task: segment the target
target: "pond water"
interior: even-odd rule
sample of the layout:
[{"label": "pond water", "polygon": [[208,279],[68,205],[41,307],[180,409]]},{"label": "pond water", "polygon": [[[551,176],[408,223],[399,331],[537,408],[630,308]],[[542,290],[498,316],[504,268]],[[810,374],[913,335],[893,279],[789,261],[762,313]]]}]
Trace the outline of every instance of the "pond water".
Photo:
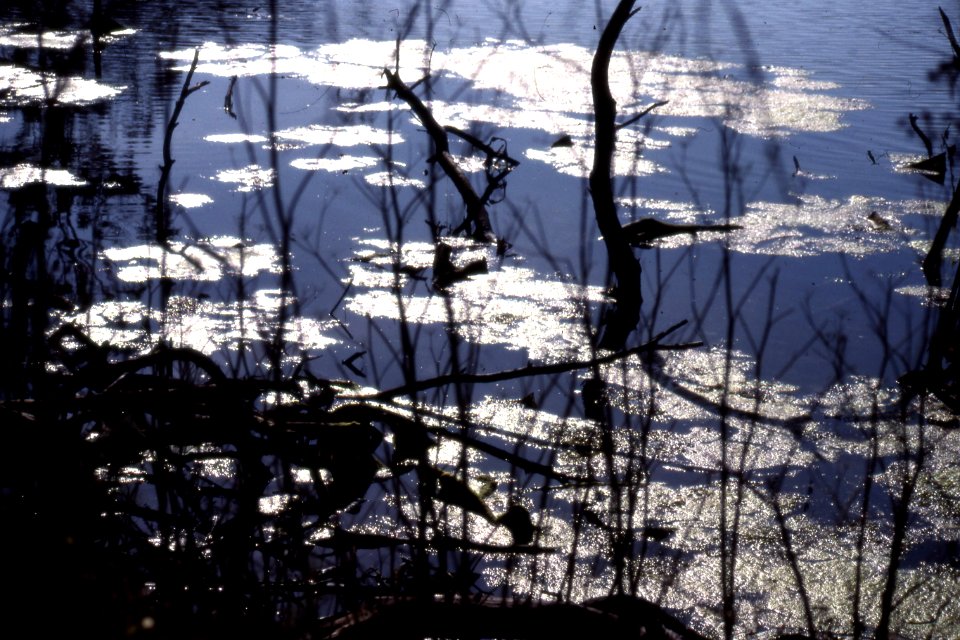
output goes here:
[{"label": "pond water", "polygon": [[[720,468],[739,463],[743,546],[736,587],[743,628],[770,631],[805,626],[774,513],[785,510],[821,628],[843,628],[854,571],[865,571],[864,618],[874,625],[892,536],[889,501],[920,458],[924,466],[903,563],[902,604],[897,632],[923,636],[934,616],[945,638],[958,629],[957,521],[956,432],[926,422],[955,423],[948,410],[932,405],[918,422],[897,421],[897,377],[921,367],[958,259],[956,237],[950,237],[942,269],[947,288],[929,287],[920,267],[955,183],[952,161],[938,180],[908,166],[929,156],[908,118],[916,113],[936,156],[953,144],[957,99],[948,78],[935,73],[952,52],[936,7],[924,2],[728,3],[690,0],[647,4],[626,26],[609,68],[620,121],[664,101],[618,134],[615,186],[621,222],[648,217],[676,224],[736,223],[742,230],[675,235],[636,249],[643,272],[643,317],[633,345],[686,320],[666,341],[704,345],[610,363],[589,370],[472,386],[456,395],[481,437],[507,450],[525,450],[570,477],[604,467],[643,501],[598,484],[547,491],[470,451],[473,483],[496,482],[487,503],[496,514],[517,503],[537,514],[542,546],[580,551],[575,567],[564,554],[531,559],[535,569],[506,571],[514,592],[592,598],[624,579],[612,557],[629,554],[633,590],[673,607],[709,633],[718,632]],[[267,376],[306,367],[317,377],[349,379],[360,395],[459,370],[483,373],[593,358],[592,336],[606,302],[607,260],[586,186],[594,152],[590,68],[599,33],[616,3],[457,1],[433,3],[301,1],[270,8],[236,3],[102,3],[115,24],[95,44],[87,26],[95,7],[77,2],[55,15],[13,5],[0,9],[0,200],[11,259],[32,223],[44,229],[46,259],[29,265],[28,278],[52,297],[50,326],[73,322],[96,342],[144,354],[161,340],[202,351],[234,374]],[[466,208],[435,162],[429,136],[404,102],[385,90],[384,66],[414,84],[439,122],[467,132],[518,160],[488,206],[499,246],[455,238]],[[589,377],[603,378],[610,407],[626,426],[611,436],[616,459],[582,453],[600,426],[580,406]],[[452,246],[456,265],[485,259],[487,269],[440,292],[432,284],[436,231]],[[194,84],[171,135],[168,192],[156,203],[168,123],[195,54]],[[472,144],[451,135],[451,153],[479,191],[491,172]],[[666,541],[639,534],[628,552],[611,544],[609,518],[627,513],[639,531],[670,530]],[[354,524],[357,531],[388,531],[386,507],[371,499]],[[466,528],[471,539],[510,544],[509,531],[479,517]],[[461,441],[443,440],[433,454],[438,467],[456,469],[467,459]],[[855,527],[866,476],[877,484],[868,527]],[[456,419],[458,402],[431,390],[420,398]],[[484,579],[496,585],[506,570],[491,561]],[[157,234],[157,215],[169,216],[169,238]],[[517,401],[530,393],[538,408]]]}]

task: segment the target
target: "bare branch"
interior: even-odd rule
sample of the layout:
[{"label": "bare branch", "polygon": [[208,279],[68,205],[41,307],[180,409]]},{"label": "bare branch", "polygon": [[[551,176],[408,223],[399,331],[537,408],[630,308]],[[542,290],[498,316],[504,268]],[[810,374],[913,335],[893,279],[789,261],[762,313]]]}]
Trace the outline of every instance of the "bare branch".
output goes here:
[{"label": "bare branch", "polygon": [[191,88],[190,84],[194,73],[198,64],[200,48],[196,47],[192,62],[182,86],[179,98],[175,104],[173,112],[167,124],[163,146],[163,163],[157,189],[155,217],[156,236],[159,241],[165,243],[169,234],[169,218],[166,203],[167,186],[174,161],[171,151],[173,133],[178,124],[178,119],[189,95],[206,85],[206,80]]},{"label": "bare branch", "polygon": [[615,127],[619,130],[628,126],[639,120],[656,108],[663,106],[669,103],[668,99],[654,103],[644,109],[643,111],[620,124]]},{"label": "bare branch", "polygon": [[670,327],[645,344],[623,351],[602,356],[588,360],[565,362],[547,365],[531,366],[510,370],[485,374],[454,373],[418,381],[414,383],[382,391],[373,396],[363,396],[347,397],[343,399],[371,399],[384,400],[403,395],[413,394],[429,389],[454,384],[483,384],[536,376],[558,374],[583,369],[589,369],[634,355],[659,351],[692,349],[702,346],[702,342],[667,345],[659,344],[662,339],[686,324],[686,319]]},{"label": "bare branch", "polygon": [[605,319],[600,347],[612,349],[623,348],[629,335],[638,326],[642,299],[641,292],[640,265],[624,235],[617,215],[613,187],[613,157],[616,144],[616,105],[609,87],[609,66],[614,46],[625,24],[633,14],[634,0],[621,0],[603,31],[594,57],[591,72],[591,85],[595,115],[595,140],[593,165],[589,178],[589,186],[598,226],[606,247],[610,268],[616,278],[615,303]]},{"label": "bare branch", "polygon": [[960,46],[953,31],[951,23],[948,17],[941,7],[938,7],[949,41],[956,57],[960,58]]},{"label": "bare branch", "polygon": [[481,241],[492,242],[496,241],[484,203],[466,176],[453,159],[450,153],[448,140],[445,129],[437,122],[429,108],[422,101],[401,79],[397,73],[385,68],[384,73],[388,80],[387,87],[408,104],[427,131],[434,143],[436,160],[453,183],[463,199],[467,209],[467,216],[474,224],[474,238]]}]

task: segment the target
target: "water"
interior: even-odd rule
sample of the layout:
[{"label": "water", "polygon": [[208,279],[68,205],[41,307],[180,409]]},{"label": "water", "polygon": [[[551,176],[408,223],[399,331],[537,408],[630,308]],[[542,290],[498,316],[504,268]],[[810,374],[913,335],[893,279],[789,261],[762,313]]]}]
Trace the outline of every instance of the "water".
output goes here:
[{"label": "water", "polygon": [[[38,49],[36,15],[9,8],[0,16],[0,181],[7,239],[16,244],[28,219],[45,227],[51,253],[36,279],[75,307],[56,311],[51,323],[74,322],[95,340],[145,354],[161,339],[200,350],[236,374],[290,372],[307,362],[312,373],[380,390],[403,384],[406,358],[420,380],[462,368],[484,373],[593,357],[589,332],[605,299],[606,259],[585,188],[593,147],[589,69],[598,33],[614,3],[451,2],[425,9],[374,2],[283,3],[274,20],[266,7],[206,3],[105,7],[130,30],[112,36],[97,62],[83,24],[92,9],[79,3],[50,23]],[[630,428],[617,433],[615,462],[577,449],[599,438],[596,422],[579,416],[584,373],[476,386],[466,402],[483,438],[544,457],[570,476],[605,464],[631,488],[645,476],[644,508],[599,489],[520,486],[500,460],[470,461],[499,488],[487,502],[499,514],[515,501],[540,514],[543,546],[586,548],[572,582],[565,556],[538,560],[537,578],[515,580],[514,590],[541,595],[572,590],[578,600],[606,592],[613,580],[610,539],[599,526],[578,543],[570,509],[595,509],[605,518],[623,508],[645,523],[682,532],[662,546],[641,537],[632,552],[639,593],[653,598],[665,571],[678,579],[662,600],[711,630],[717,558],[718,476],[722,454],[738,460],[756,490],[743,500],[752,542],[740,568],[742,594],[765,594],[743,608],[744,625],[771,630],[784,610],[802,627],[763,488],[776,479],[806,569],[818,577],[815,598],[824,625],[847,614],[844,592],[825,585],[850,584],[856,527],[844,501],[855,502],[874,441],[887,465],[875,482],[894,491],[904,448],[930,446],[924,502],[916,509],[907,585],[936,576],[935,602],[953,592],[956,573],[942,562],[955,532],[949,462],[956,434],[933,426],[919,445],[892,421],[895,378],[923,364],[936,310],[919,267],[951,191],[905,166],[927,154],[906,118],[914,112],[938,151],[951,142],[956,100],[946,80],[929,77],[950,52],[939,16],[927,3],[887,3],[817,2],[772,9],[764,3],[679,2],[648,5],[627,25],[610,70],[622,120],[663,99],[668,101],[619,133],[616,186],[622,222],[650,215],[671,223],[737,222],[740,232],[674,236],[637,251],[643,270],[644,317],[635,344],[680,321],[689,321],[668,340],[703,345],[602,369],[611,404]],[[510,245],[506,252],[450,236],[463,218],[463,200],[433,162],[429,139],[405,105],[385,91],[382,67],[394,68],[398,34],[401,78],[412,85],[430,68],[432,81],[417,88],[438,120],[500,145],[519,163],[490,207],[493,231]],[[197,47],[200,53],[194,81],[209,83],[189,95],[172,138],[169,208],[174,233],[166,247],[156,240],[154,204],[167,122]],[[454,285],[444,297],[431,284],[434,250],[430,224],[447,238],[458,265],[484,257],[489,271]],[[478,189],[486,185],[482,154],[454,138],[450,149]],[[879,506],[867,565],[881,566],[890,537],[885,508]],[[509,531],[479,519],[466,535],[509,545]],[[434,459],[442,469],[463,465],[463,447],[443,439]],[[731,407],[732,442],[719,441],[717,405]],[[355,529],[376,532],[381,507],[370,506]],[[849,415],[874,416],[874,432],[844,425]],[[948,284],[957,253],[951,237],[944,272]],[[401,341],[401,317],[414,329],[411,346]],[[532,392],[540,412],[515,402]],[[452,399],[426,394],[444,412]],[[926,419],[951,420],[933,408]],[[566,134],[572,146],[551,146]]]}]

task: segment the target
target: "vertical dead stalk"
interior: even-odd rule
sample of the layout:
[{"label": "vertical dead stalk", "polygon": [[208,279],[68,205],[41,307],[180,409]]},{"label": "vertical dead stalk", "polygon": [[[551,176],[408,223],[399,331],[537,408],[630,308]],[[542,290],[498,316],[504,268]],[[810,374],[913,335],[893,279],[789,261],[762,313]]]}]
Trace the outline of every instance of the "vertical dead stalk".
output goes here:
[{"label": "vertical dead stalk", "polygon": [[609,88],[609,66],[613,49],[626,22],[636,13],[633,9],[634,0],[621,0],[603,31],[593,61],[591,72],[591,84],[595,114],[595,144],[593,165],[589,178],[589,185],[597,222],[607,250],[610,269],[616,278],[615,305],[604,321],[603,333],[600,343],[601,348],[621,349],[625,346],[627,338],[639,323],[641,303],[641,268],[622,232],[615,205],[612,180],[613,158],[616,142],[616,105]]},{"label": "vertical dead stalk", "polygon": [[167,186],[174,161],[172,157],[171,149],[173,132],[178,125],[178,119],[189,95],[207,85],[208,81],[201,82],[194,86],[189,86],[198,63],[199,47],[195,50],[195,54],[170,119],[167,124],[163,147],[163,163],[157,189],[155,217],[156,240],[164,244],[168,238],[170,222],[166,202]]}]

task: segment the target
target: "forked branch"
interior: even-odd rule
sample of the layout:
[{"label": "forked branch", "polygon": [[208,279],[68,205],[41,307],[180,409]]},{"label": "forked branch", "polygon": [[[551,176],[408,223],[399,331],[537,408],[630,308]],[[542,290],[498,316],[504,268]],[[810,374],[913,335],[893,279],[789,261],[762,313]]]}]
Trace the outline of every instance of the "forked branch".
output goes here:
[{"label": "forked branch", "polygon": [[190,84],[198,63],[200,47],[195,50],[195,54],[170,119],[167,124],[163,147],[163,164],[157,190],[155,220],[157,241],[166,242],[169,234],[169,219],[167,214],[166,199],[167,186],[174,161],[172,157],[171,149],[173,132],[178,125],[178,120],[187,99],[191,94],[207,85],[208,81],[201,82],[194,86]]},{"label": "forked branch", "polygon": [[395,92],[397,96],[408,104],[427,131],[433,141],[436,161],[453,183],[465,203],[467,210],[467,218],[474,226],[473,237],[479,241],[492,242],[496,241],[483,200],[476,192],[467,177],[456,163],[451,155],[446,131],[436,120],[430,110],[416,94],[401,79],[398,73],[385,68],[384,73],[387,79],[387,87]]}]

